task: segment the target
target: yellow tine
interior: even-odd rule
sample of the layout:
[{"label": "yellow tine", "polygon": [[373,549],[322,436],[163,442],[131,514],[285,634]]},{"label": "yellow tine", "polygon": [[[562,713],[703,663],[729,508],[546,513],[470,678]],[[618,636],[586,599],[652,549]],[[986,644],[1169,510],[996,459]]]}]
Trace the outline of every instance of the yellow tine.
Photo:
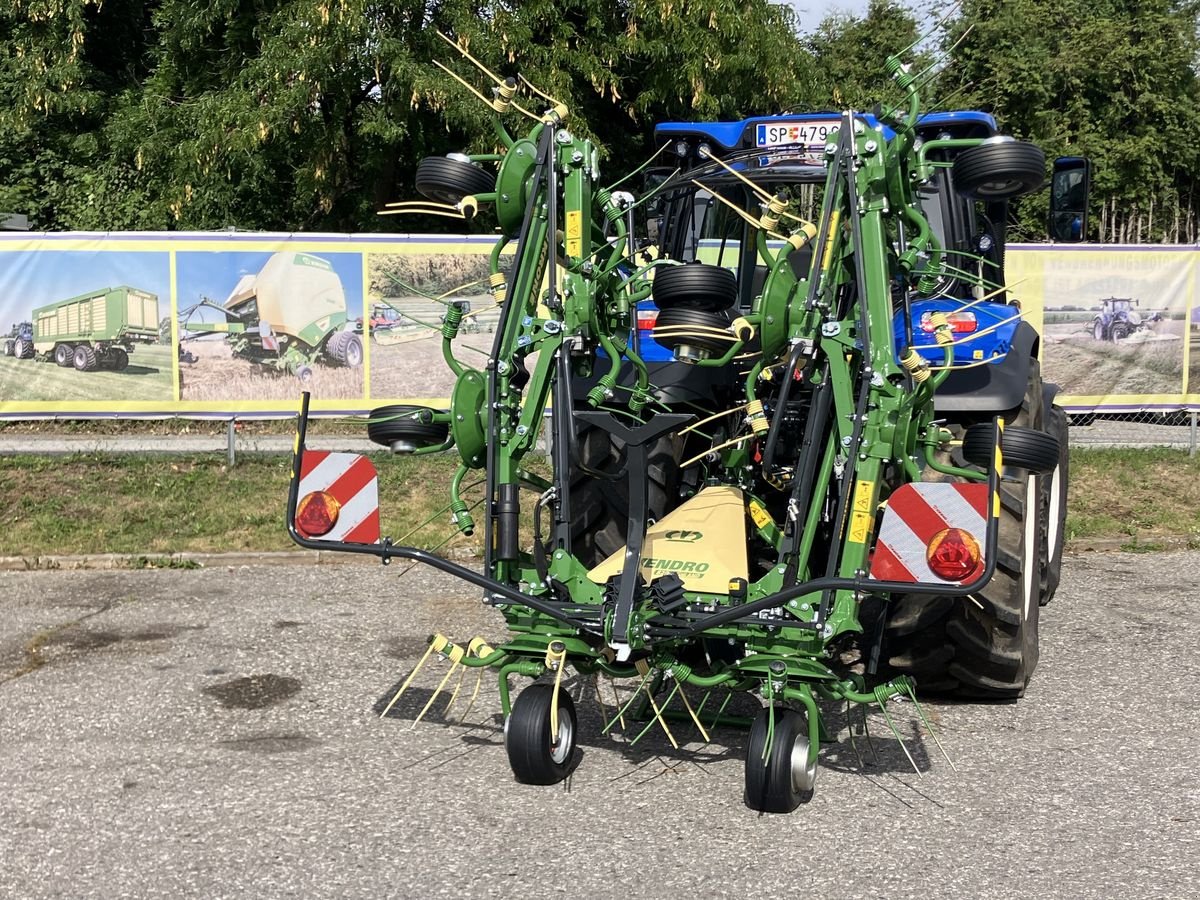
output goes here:
[{"label": "yellow tine", "polygon": [[414,678],[433,652],[433,643],[431,641],[425,653],[410,673],[380,716],[382,718],[387,715],[412,682]]}]

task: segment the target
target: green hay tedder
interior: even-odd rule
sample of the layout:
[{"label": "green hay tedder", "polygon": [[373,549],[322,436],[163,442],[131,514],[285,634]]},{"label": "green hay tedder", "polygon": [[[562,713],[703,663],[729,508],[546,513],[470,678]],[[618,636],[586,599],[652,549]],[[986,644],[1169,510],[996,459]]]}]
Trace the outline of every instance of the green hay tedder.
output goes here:
[{"label": "green hay tedder", "polygon": [[[757,811],[791,811],[813,792],[821,743],[833,740],[830,710],[842,705],[880,710],[890,726],[889,699],[926,693],[1009,699],[1021,696],[1038,660],[1038,611],[1058,584],[1066,490],[1066,418],[1038,374],[1038,336],[1006,293],[1003,267],[1006,202],[1043,185],[1045,161],[1039,148],[997,135],[992,117],[974,111],[920,115],[917,76],[895,58],[888,64],[907,101],[884,112],[778,116],[723,123],[665,123],[656,130],[660,151],[640,199],[601,184],[596,147],[566,128],[567,109],[551,98],[498,77],[490,99],[503,154],[425,159],[415,181],[425,198],[396,209],[468,216],[490,205],[499,225],[490,283],[501,313],[486,364],[473,368],[455,354],[463,310],[450,303],[441,326],[445,360],[457,376],[449,410],[390,406],[373,412],[368,433],[398,452],[456,451],[460,460],[448,509],[460,531],[476,528],[462,484],[471,471],[481,471],[485,558],[480,572],[380,536],[372,469],[360,456],[306,452],[307,397],[302,410],[288,506],[289,531],[299,545],[428,563],[482,589],[485,602],[503,611],[511,633],[503,642],[432,637],[429,649],[459,667],[497,670],[508,758],[518,781],[548,785],[566,778],[576,761],[577,716],[562,673],[630,680],[631,693],[606,715],[605,733],[641,713],[676,742],[667,721],[680,718],[707,740],[714,725],[748,724],[744,798]],[[534,475],[524,463],[543,433],[549,448],[550,477]],[[535,120],[528,134],[515,137],[501,121],[512,114]],[[740,694],[759,700],[758,714],[737,716],[730,700]],[[511,676],[535,680],[513,698]]]}]

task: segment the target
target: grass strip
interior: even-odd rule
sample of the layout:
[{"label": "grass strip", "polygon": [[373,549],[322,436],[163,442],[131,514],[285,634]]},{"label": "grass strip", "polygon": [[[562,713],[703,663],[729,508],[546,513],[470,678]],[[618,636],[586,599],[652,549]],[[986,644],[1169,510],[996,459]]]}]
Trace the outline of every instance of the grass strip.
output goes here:
[{"label": "grass strip", "polygon": [[[129,554],[151,558],[179,552],[246,552],[294,550],[283,523],[291,457],[244,453],[233,468],[226,467],[223,454],[85,454],[72,456],[19,455],[0,457],[0,555]],[[1073,449],[1067,536],[1069,540],[1124,539],[1132,548],[1151,547],[1162,537],[1183,537],[1200,547],[1200,460],[1171,449]],[[455,532],[446,509],[456,458],[451,453],[436,456],[376,458],[384,533],[398,539],[429,517],[434,521],[406,538],[404,543],[425,548],[437,547]],[[478,551],[482,533],[483,511],[475,510],[479,530],[471,537],[456,535],[439,552]],[[467,494],[468,504],[483,493],[478,486]]]}]

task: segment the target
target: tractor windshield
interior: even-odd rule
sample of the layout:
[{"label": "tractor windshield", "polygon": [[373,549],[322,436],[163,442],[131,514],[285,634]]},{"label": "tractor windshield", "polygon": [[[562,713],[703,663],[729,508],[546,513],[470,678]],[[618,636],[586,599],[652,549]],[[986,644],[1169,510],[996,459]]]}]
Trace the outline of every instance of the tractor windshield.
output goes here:
[{"label": "tractor windshield", "polygon": [[[782,238],[799,230],[806,222],[817,224],[821,214],[826,182],[826,168],[811,163],[811,159],[776,152],[765,156],[761,150],[732,153],[719,163],[711,162],[672,177],[661,186],[650,203],[651,233],[657,233],[660,255],[682,261],[697,260],[732,270],[739,278],[739,305],[747,309],[761,288],[767,269],[758,263],[752,226],[741,216],[742,211],[756,218],[763,214],[763,197],[737,176],[741,175],[767,195],[787,197],[792,218],[784,218],[768,243],[774,250],[783,246]],[[947,211],[941,177],[937,177],[919,189],[919,201],[940,246],[948,246]],[[807,276],[811,254],[807,249],[791,256],[798,277]]]}]

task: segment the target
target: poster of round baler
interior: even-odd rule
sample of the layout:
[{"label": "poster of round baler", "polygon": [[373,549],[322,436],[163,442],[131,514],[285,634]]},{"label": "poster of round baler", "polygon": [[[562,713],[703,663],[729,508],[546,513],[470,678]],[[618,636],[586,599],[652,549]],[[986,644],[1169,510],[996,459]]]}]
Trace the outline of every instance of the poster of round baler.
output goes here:
[{"label": "poster of round baler", "polygon": [[286,246],[273,252],[244,251],[184,252],[176,253],[180,400],[186,402],[295,400],[305,390],[318,399],[363,399],[365,350],[362,332],[362,257],[360,253],[310,252]]}]

